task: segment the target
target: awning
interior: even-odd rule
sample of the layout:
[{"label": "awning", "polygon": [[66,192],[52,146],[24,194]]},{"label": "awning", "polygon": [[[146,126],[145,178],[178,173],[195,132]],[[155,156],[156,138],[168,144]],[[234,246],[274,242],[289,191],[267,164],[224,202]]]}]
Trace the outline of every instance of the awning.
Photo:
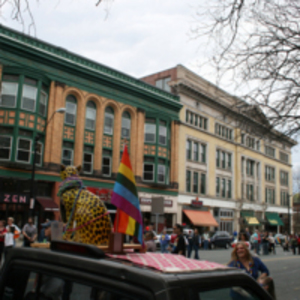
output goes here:
[{"label": "awning", "polygon": [[278,214],[279,213],[274,213],[266,212],[265,214],[268,221],[270,225],[277,226],[282,226],[284,225]]},{"label": "awning", "polygon": [[36,197],[36,199],[41,205],[45,211],[59,211],[59,209],[58,205],[54,202],[52,198],[42,197]]},{"label": "awning", "polygon": [[249,226],[250,225],[260,225],[260,223],[256,217],[245,217],[245,219]]},{"label": "awning", "polygon": [[195,226],[210,226],[217,227],[218,225],[218,224],[212,215],[209,211],[205,211],[189,210],[183,210],[184,213]]},{"label": "awning", "polygon": [[243,218],[250,217],[254,217],[254,211],[241,211],[240,213],[241,217],[245,217]]}]

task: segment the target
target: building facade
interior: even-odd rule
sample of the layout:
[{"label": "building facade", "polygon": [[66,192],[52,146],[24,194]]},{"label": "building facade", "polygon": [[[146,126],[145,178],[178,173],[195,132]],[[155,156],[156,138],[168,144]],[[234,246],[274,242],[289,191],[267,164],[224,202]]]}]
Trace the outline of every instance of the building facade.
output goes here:
[{"label": "building facade", "polygon": [[275,231],[288,229],[284,221],[288,213],[287,200],[292,193],[292,180],[291,149],[297,142],[273,130],[269,130],[267,119],[258,107],[252,106],[229,94],[179,64],[177,67],[144,77],[143,81],[179,96],[183,107],[180,113],[179,148],[179,189],[177,221],[183,223],[201,227],[202,230],[212,230],[216,229],[231,232],[247,227],[256,227]]},{"label": "building facade", "polygon": [[[147,219],[151,218],[149,203],[154,196],[164,197],[167,226],[171,226],[177,214],[178,176],[178,156],[179,112],[182,106],[178,97],[142,82],[122,73],[62,49],[4,27],[0,26],[0,149],[0,220],[12,215],[19,225],[24,224],[28,215],[31,189],[30,180],[32,173],[34,148],[36,144],[36,164],[34,193],[35,197],[34,213],[37,223],[47,218],[59,218],[59,200],[56,195],[60,184],[59,172],[61,164],[68,165],[82,165],[81,175],[87,188],[98,194],[106,203],[110,211],[114,213],[114,208],[109,202],[125,142],[128,145],[132,166],[141,200],[141,208]],[[62,108],[66,108],[65,114],[55,113]]]}]

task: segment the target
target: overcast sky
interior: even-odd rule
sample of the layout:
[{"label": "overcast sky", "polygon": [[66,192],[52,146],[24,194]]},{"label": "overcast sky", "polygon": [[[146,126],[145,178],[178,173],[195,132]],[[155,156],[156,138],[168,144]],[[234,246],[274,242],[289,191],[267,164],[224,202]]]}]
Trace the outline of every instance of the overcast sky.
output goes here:
[{"label": "overcast sky", "polygon": [[[105,0],[99,6],[95,6],[96,0],[39,0],[39,4],[33,0],[29,0],[36,23],[36,37],[40,39],[61,47],[138,78],[147,75],[182,64],[215,84],[215,73],[205,64],[213,54],[213,49],[208,49],[204,41],[200,39],[192,39],[191,30],[196,24],[196,13],[199,3],[205,4],[203,0]],[[10,9],[7,5],[0,13],[0,22],[4,25],[28,33],[28,26],[24,27],[9,18]],[[300,145],[293,149],[293,163],[295,167],[300,168]],[[222,86],[227,92],[232,92],[229,86]],[[27,26],[30,19],[24,15]]]}]

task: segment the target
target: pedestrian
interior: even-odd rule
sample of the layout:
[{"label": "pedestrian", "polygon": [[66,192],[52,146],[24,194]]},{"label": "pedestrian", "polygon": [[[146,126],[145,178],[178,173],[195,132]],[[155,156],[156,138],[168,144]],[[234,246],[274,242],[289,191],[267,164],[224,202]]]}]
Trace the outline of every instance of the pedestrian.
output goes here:
[{"label": "pedestrian", "polygon": [[177,236],[174,242],[174,248],[172,252],[173,254],[177,254],[185,256],[186,250],[186,243],[183,234],[182,226],[179,224],[177,224],[174,226],[175,232],[177,235]]},{"label": "pedestrian", "polygon": [[242,242],[246,244],[248,247],[250,251],[251,249],[251,245],[249,241],[248,236],[246,233],[247,232],[240,232],[239,236],[238,237],[238,242]]},{"label": "pedestrian", "polygon": [[292,250],[294,255],[296,255],[297,241],[296,235],[294,234],[292,235],[291,236],[290,242],[291,248]]},{"label": "pedestrian", "polygon": [[5,221],[1,220],[0,221],[0,265],[1,267],[2,254],[3,256],[4,248],[4,243],[5,235],[7,231],[5,227]]},{"label": "pedestrian", "polygon": [[238,235],[238,232],[235,230],[234,229],[233,236],[233,240],[237,239]]},{"label": "pedestrian", "polygon": [[288,232],[285,232],[284,239],[284,240],[282,244],[283,250],[289,252],[289,237],[287,233]]},{"label": "pedestrian", "polygon": [[276,254],[276,250],[275,239],[272,233],[270,233],[269,236],[268,241],[269,239],[269,252],[272,252],[273,250],[273,254]]},{"label": "pedestrian", "polygon": [[193,248],[193,235],[192,230],[189,230],[189,233],[187,237],[187,241],[188,241],[187,245],[188,249],[188,255],[187,255],[189,259],[191,256],[191,255]]},{"label": "pedestrian", "polygon": [[145,234],[145,241],[146,251],[149,252],[156,252],[156,245],[155,245],[153,232],[149,231]]},{"label": "pedestrian", "polygon": [[203,235],[203,242],[204,250],[208,250],[209,243],[210,239],[208,231],[206,231]]},{"label": "pedestrian", "polygon": [[298,243],[298,255],[300,255],[300,236],[298,233],[297,245]]},{"label": "pedestrian", "polygon": [[254,249],[254,251],[258,256],[259,254],[259,250],[258,235],[258,231],[257,228],[251,237],[251,241],[253,245]]},{"label": "pedestrian", "polygon": [[160,241],[161,249],[161,253],[168,253],[168,249],[170,240],[170,236],[167,233],[166,227],[165,229],[164,227],[162,234],[161,232]]},{"label": "pedestrian", "polygon": [[[7,220],[7,224],[6,229],[8,233],[12,233],[13,242],[13,246],[15,246],[15,239],[19,237],[21,233],[21,231],[19,227],[15,224],[14,223],[14,218],[10,217]],[[9,239],[12,237],[10,236],[8,239]],[[10,243],[9,241],[8,243]]]},{"label": "pedestrian", "polygon": [[266,230],[263,234],[262,239],[262,243],[263,253],[264,255],[268,255],[269,253],[269,234]]},{"label": "pedestrian", "polygon": [[245,227],[245,232],[248,237],[248,242],[250,239],[251,235],[249,231],[249,230],[248,226],[246,229]]},{"label": "pedestrian", "polygon": [[276,300],[275,287],[274,281],[271,277],[263,275],[262,275],[258,278],[257,282],[271,295],[274,300]]},{"label": "pedestrian", "polygon": [[199,254],[199,250],[201,246],[201,237],[197,228],[195,230],[194,228],[193,241],[193,248],[195,252],[195,254],[194,258],[196,259],[200,259]]},{"label": "pedestrian", "polygon": [[230,267],[235,267],[244,270],[255,279],[257,279],[260,274],[258,273],[264,274],[267,276],[269,275],[269,271],[265,265],[258,257],[254,256],[251,255],[250,251],[245,243],[241,242],[238,242],[232,252],[231,259],[231,260],[228,265]]},{"label": "pedestrian", "polygon": [[33,224],[33,220],[30,216],[28,219],[28,223],[24,225],[22,232],[22,233],[24,237],[24,247],[30,247],[30,244],[34,242],[36,240],[37,234],[37,229],[35,225]]}]

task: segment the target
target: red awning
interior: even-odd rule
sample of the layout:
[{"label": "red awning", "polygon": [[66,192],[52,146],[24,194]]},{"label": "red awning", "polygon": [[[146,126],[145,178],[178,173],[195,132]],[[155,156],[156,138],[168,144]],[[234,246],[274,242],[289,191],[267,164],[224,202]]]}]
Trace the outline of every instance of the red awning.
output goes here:
[{"label": "red awning", "polygon": [[209,211],[205,211],[189,210],[183,210],[184,213],[195,226],[212,226],[217,227],[218,225],[218,224],[212,215]]},{"label": "red awning", "polygon": [[58,205],[54,202],[52,198],[42,197],[36,197],[36,199],[41,205],[45,211],[59,211],[59,209]]}]

